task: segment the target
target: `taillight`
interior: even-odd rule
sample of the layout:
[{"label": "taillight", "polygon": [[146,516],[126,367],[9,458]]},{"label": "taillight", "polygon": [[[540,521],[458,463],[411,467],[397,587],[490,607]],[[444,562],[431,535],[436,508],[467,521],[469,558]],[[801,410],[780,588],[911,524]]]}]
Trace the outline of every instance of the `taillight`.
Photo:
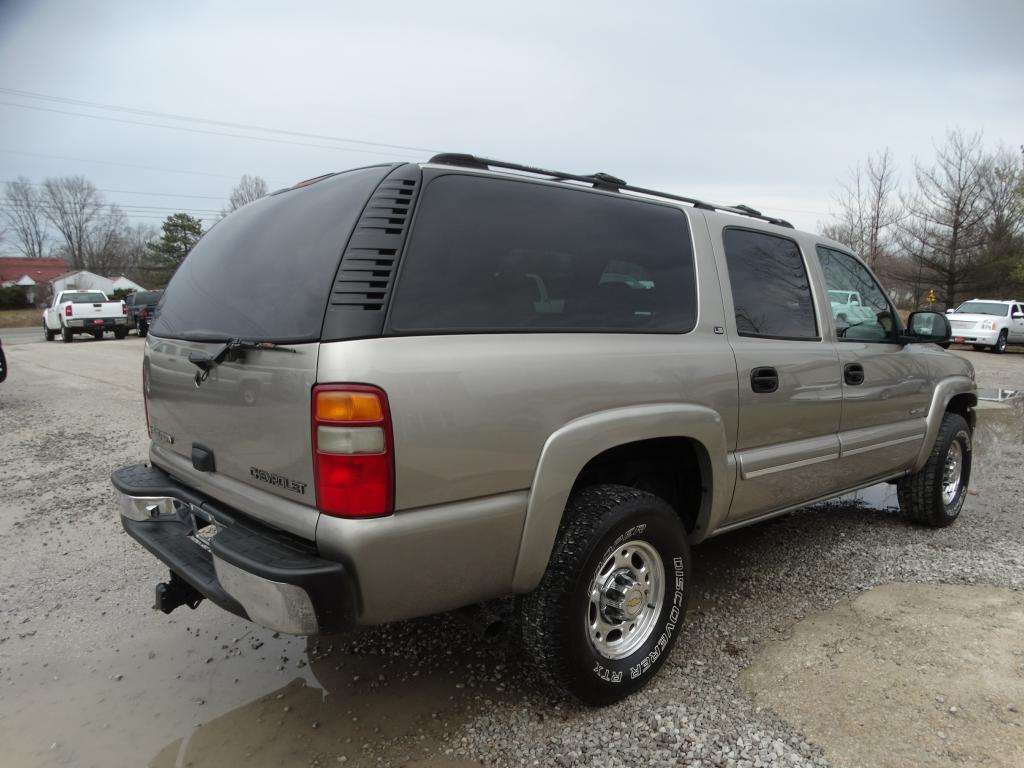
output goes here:
[{"label": "taillight", "polygon": [[127,308],[126,304],[123,300],[122,303],[122,313],[125,317],[127,314]]},{"label": "taillight", "polygon": [[394,502],[393,436],[386,394],[378,388],[365,385],[319,385],[314,387],[312,397],[312,438],[317,507],[325,514],[342,517],[371,517],[392,514]]},{"label": "taillight", "polygon": [[142,313],[142,317],[144,318],[148,318],[148,308],[143,308]]},{"label": "taillight", "polygon": [[69,302],[69,304],[65,305],[65,316],[67,317],[71,317],[72,315],[72,306]]}]

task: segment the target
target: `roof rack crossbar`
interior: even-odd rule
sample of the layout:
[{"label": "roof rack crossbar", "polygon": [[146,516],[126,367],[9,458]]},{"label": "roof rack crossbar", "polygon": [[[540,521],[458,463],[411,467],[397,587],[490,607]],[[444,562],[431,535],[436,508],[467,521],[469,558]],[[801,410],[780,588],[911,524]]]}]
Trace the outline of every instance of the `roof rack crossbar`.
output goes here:
[{"label": "roof rack crossbar", "polygon": [[462,153],[441,153],[430,158],[429,163],[487,170],[493,168],[505,169],[549,177],[550,180],[569,180],[590,184],[595,188],[610,191],[628,191],[686,203],[700,209],[721,211],[746,216],[787,228],[794,228],[790,222],[780,218],[767,216],[747,205],[725,206],[711,203],[697,199],[630,185],[623,180],[606,173],[600,172],[589,175],[575,174],[491,159]]}]

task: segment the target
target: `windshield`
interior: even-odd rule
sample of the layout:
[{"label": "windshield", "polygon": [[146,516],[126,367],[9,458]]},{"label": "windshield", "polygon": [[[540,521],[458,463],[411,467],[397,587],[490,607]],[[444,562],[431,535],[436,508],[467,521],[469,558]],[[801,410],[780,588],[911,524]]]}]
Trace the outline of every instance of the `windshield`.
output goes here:
[{"label": "windshield", "polygon": [[98,303],[108,301],[107,297],[102,292],[86,292],[67,292],[63,293],[61,298],[62,302],[83,303]]},{"label": "windshield", "polygon": [[982,314],[1002,317],[1008,315],[1009,305],[1004,303],[994,302],[968,301],[955,310],[956,313],[970,314]]},{"label": "windshield", "polygon": [[343,249],[368,198],[391,166],[378,166],[339,173],[306,186],[269,195],[227,216],[203,236],[176,272],[164,294],[152,333],[159,337],[219,341],[236,338],[278,342],[314,341],[320,338],[326,308]]}]

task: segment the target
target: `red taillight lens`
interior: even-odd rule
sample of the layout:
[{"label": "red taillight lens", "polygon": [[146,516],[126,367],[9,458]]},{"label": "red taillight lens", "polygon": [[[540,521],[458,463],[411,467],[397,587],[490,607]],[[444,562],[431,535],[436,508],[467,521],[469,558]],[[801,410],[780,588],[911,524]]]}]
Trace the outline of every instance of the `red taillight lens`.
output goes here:
[{"label": "red taillight lens", "polygon": [[65,316],[67,317],[71,317],[72,315],[72,306],[70,303],[65,306]]},{"label": "red taillight lens", "polygon": [[122,314],[126,316],[127,314],[127,308],[126,303],[122,301]]},{"label": "red taillight lens", "polygon": [[142,317],[144,318],[148,318],[148,308],[143,308],[142,313]]},{"label": "red taillight lens", "polygon": [[386,394],[378,388],[364,385],[317,385],[312,391],[312,437],[317,506],[325,514],[342,517],[372,517],[392,514],[394,501],[394,470],[392,429]]}]

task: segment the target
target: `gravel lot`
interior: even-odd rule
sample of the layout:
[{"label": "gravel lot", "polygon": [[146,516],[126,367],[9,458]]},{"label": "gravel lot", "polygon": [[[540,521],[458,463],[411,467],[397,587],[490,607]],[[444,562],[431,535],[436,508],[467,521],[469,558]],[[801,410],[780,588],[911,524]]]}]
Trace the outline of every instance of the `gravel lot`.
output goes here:
[{"label": "gravel lot", "polygon": [[[992,588],[1016,600],[1024,588],[1024,523],[1021,516],[1024,400],[988,404],[980,410],[971,494],[959,523],[940,532],[908,526],[891,511],[895,500],[887,485],[711,540],[694,551],[695,597],[680,644],[653,684],[626,702],[599,711],[552,700],[537,684],[511,639],[482,642],[451,616],[433,617],[319,641],[275,636],[206,605],[165,616],[148,610],[162,568],[121,532],[108,476],[112,468],[144,458],[146,443],[139,382],[141,339],[45,343],[36,329],[3,332],[11,373],[0,389],[0,726],[5,766],[139,766],[276,766],[671,765],[775,766],[886,765],[867,753],[851,758],[804,722],[804,733],[770,706],[773,690],[751,690],[748,667],[770,670],[770,656],[809,620],[889,582]],[[1024,355],[957,352],[974,361],[981,387],[1024,389]],[[925,714],[902,709],[881,720],[871,740],[925,726]],[[1024,744],[1024,700],[1004,702],[1012,747]],[[938,765],[971,763],[971,755],[937,749],[915,761]],[[1017,683],[1004,694],[1012,699],[1024,679],[1024,644],[1016,636]],[[827,705],[841,724],[849,697],[838,689]]]}]

